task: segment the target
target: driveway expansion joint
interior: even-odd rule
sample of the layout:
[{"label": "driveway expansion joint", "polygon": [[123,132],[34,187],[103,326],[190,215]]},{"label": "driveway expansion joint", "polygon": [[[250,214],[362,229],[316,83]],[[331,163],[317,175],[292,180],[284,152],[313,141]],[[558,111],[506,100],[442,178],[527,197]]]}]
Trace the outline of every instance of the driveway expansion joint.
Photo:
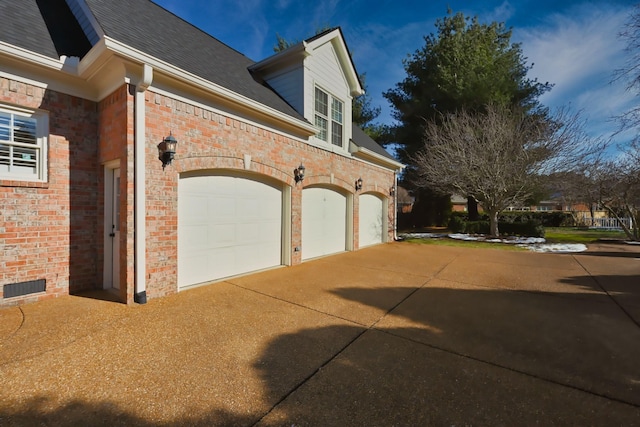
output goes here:
[{"label": "driveway expansion joint", "polygon": [[634,318],[634,316],[624,307],[620,303],[602,284],[597,278],[597,277],[592,275],[584,265],[577,259],[575,255],[572,255],[577,264],[581,267],[588,276],[592,278],[597,285],[626,316],[634,325],[640,329],[640,321]]}]

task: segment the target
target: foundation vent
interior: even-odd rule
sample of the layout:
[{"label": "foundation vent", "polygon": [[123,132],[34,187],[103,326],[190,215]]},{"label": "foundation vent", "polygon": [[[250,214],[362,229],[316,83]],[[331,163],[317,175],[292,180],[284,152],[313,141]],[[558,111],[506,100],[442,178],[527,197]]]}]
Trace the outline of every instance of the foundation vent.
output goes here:
[{"label": "foundation vent", "polygon": [[9,298],[31,294],[40,292],[44,292],[46,288],[46,280],[44,279],[22,282],[11,284],[4,285],[3,290],[3,298]]}]

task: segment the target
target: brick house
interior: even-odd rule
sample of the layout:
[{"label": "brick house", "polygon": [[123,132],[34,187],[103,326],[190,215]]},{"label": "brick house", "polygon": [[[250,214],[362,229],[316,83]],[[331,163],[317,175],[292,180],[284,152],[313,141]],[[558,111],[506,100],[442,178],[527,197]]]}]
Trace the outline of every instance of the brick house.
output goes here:
[{"label": "brick house", "polygon": [[[394,238],[396,174],[404,167],[351,123],[351,100],[364,93],[339,28],[327,31],[257,63],[148,0],[113,2],[97,0],[3,1],[0,9],[0,307],[93,289],[110,289],[122,303],[141,302],[232,276],[274,267],[293,265],[317,257],[390,241]],[[174,159],[165,166],[159,159],[158,145],[170,136],[178,140]]]}]

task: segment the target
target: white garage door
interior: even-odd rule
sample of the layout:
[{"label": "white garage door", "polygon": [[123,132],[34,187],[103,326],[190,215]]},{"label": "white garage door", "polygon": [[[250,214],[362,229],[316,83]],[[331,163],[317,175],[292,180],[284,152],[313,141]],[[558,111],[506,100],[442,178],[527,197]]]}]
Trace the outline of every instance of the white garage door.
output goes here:
[{"label": "white garage door", "polygon": [[324,255],[345,251],[346,247],[346,196],[332,190],[324,188],[307,188],[302,191],[302,259],[308,259]]},{"label": "white garage door", "polygon": [[383,226],[384,222],[383,211],[383,200],[376,196],[371,194],[364,194],[359,197],[359,247],[369,246],[383,242]]},{"label": "white garage door", "polygon": [[270,185],[244,178],[229,176],[195,176],[180,179],[178,189],[178,288],[182,289],[197,284],[243,273],[280,265],[282,258],[281,252],[282,230],[282,190]]}]

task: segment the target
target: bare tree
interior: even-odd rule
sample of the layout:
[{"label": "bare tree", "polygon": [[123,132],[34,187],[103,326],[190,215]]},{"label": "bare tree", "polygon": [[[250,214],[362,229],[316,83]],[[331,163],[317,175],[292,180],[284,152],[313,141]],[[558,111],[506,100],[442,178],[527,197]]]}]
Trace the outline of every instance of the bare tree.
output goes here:
[{"label": "bare tree", "polygon": [[444,194],[469,194],[479,201],[490,216],[490,233],[495,236],[499,235],[498,224],[498,214],[509,206],[521,203],[534,194],[543,179],[550,174],[570,170],[593,151],[593,146],[581,130],[582,124],[575,115],[571,116],[560,110],[553,118],[546,114],[537,115],[496,105],[488,105],[484,114],[463,110],[440,118],[439,123],[432,121],[426,123],[423,148],[414,157],[417,174],[416,184],[433,188]]},{"label": "bare tree", "polygon": [[[594,187],[598,189],[599,204],[608,212],[610,217],[616,218],[628,238],[636,241],[640,240],[640,144],[636,139],[621,156],[598,163],[594,165],[589,176]],[[624,217],[631,218],[630,226],[623,221]]]},{"label": "bare tree", "polygon": [[[615,71],[615,78],[626,80],[628,90],[640,94],[640,3],[635,5],[632,12],[629,17],[627,22],[619,35],[622,40],[626,42],[627,61],[622,68]],[[621,130],[625,130],[640,127],[640,107],[634,107],[617,118],[621,124]]]},{"label": "bare tree", "polygon": [[593,225],[595,210],[598,200],[598,191],[596,187],[592,185],[588,177],[584,172],[576,171],[571,171],[554,174],[550,177],[549,188],[563,203],[563,210],[569,211],[575,224],[580,225],[584,224],[584,219],[580,214],[584,214],[584,206],[589,210],[591,220],[591,224],[585,225]]}]

